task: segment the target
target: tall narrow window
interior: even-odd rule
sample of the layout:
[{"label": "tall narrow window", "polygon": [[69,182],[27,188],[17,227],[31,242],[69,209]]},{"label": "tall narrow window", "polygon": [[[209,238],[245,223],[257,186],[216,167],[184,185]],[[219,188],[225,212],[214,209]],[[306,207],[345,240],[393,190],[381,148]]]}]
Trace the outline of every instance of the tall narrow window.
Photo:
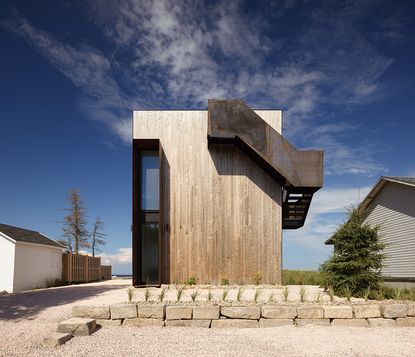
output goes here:
[{"label": "tall narrow window", "polygon": [[141,243],[141,282],[145,284],[159,284],[159,221],[160,217],[159,204],[159,187],[160,174],[159,169],[160,165],[159,160],[159,153],[155,150],[142,150],[140,153],[140,192],[141,196],[140,203],[140,226],[139,231]]}]

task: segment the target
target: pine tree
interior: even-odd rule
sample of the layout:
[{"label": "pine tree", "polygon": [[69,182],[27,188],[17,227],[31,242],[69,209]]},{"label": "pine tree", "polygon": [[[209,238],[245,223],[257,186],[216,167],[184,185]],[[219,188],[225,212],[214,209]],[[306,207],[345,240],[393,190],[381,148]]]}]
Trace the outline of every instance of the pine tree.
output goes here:
[{"label": "pine tree", "polygon": [[103,239],[106,235],[107,234],[103,233],[104,226],[103,222],[98,216],[95,221],[91,236],[91,241],[92,255],[94,258],[95,254],[95,250],[100,251],[99,246],[105,245],[106,243],[104,239]]},{"label": "pine tree", "polygon": [[354,296],[362,296],[367,291],[378,291],[382,285],[382,277],[380,272],[384,258],[382,251],[385,245],[380,242],[379,231],[378,225],[373,227],[368,224],[364,223],[365,212],[358,208],[352,207],[349,211],[349,219],[339,227],[333,237],[334,245],[334,252],[331,258],[321,265],[321,270],[326,276],[326,286],[331,286],[334,290],[336,294],[341,295],[348,291]]},{"label": "pine tree", "polygon": [[64,210],[70,212],[64,217],[64,221],[62,229],[64,236],[66,240],[67,246],[71,252],[74,251],[77,255],[80,248],[89,248],[90,246],[89,241],[88,243],[89,235],[88,231],[86,228],[86,210],[80,196],[80,191],[77,189],[71,189],[69,193],[69,200],[70,208],[64,209]]}]

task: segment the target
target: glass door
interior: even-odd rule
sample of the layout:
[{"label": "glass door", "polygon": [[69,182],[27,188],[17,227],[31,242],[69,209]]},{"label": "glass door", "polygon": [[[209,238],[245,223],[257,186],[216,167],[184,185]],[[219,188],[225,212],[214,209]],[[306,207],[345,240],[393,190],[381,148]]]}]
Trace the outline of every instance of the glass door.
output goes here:
[{"label": "glass door", "polygon": [[160,176],[160,169],[159,154],[158,150],[142,150],[140,153],[140,207],[139,213],[140,217],[139,221],[140,223],[139,231],[141,246],[139,257],[141,265],[141,269],[140,279],[142,284],[151,285],[160,283],[159,274],[159,223],[160,219],[159,194],[160,188],[159,184]]}]

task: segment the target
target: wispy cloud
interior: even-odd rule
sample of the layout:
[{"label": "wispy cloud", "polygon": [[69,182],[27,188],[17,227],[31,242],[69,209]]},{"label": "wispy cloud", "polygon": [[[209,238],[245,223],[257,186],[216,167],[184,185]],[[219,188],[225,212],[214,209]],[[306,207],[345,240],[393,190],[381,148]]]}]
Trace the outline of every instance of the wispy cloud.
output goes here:
[{"label": "wispy cloud", "polygon": [[[386,169],[373,158],[377,151],[366,141],[349,143],[348,139],[355,136],[357,125],[341,122],[335,114],[339,110],[347,111],[387,95],[381,78],[392,63],[392,59],[380,54],[372,35],[361,30],[362,24],[373,9],[371,2],[356,6],[350,1],[335,6],[323,0],[319,7],[306,2],[310,14],[301,23],[295,22],[298,29],[287,26],[284,19],[295,11],[303,11],[296,1],[274,2],[266,9],[268,13],[247,12],[243,2],[204,3],[189,1],[153,1],[136,0],[87,2],[87,13],[111,44],[113,48],[105,54],[90,44],[64,43],[50,33],[40,30],[22,16],[15,15],[2,23],[4,27],[22,37],[83,91],[84,95],[78,106],[87,116],[105,123],[117,136],[127,143],[131,141],[130,112],[132,108],[170,107],[205,108],[209,98],[241,98],[254,107],[288,107],[285,117],[285,134],[303,147],[320,148],[326,150],[326,170],[328,174],[348,174],[373,175]],[[395,20],[376,29],[378,39],[380,33],[390,37],[390,31],[400,32]]]}]

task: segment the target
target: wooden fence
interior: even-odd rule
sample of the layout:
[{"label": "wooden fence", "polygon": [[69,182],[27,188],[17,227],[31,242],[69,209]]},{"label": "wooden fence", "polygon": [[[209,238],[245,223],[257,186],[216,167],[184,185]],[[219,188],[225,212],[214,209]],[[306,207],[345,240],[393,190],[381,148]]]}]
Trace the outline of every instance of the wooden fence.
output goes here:
[{"label": "wooden fence", "polygon": [[[97,281],[102,280],[103,276],[107,279],[111,279],[111,266],[105,266],[104,269],[105,275],[102,274],[101,257],[92,257],[87,255],[75,254],[71,253],[67,253],[62,255],[62,280],[68,283],[77,283]],[[108,272],[108,267],[109,269],[109,275]]]},{"label": "wooden fence", "polygon": [[107,266],[101,265],[101,280],[111,280],[112,276],[112,266],[110,265]]}]

